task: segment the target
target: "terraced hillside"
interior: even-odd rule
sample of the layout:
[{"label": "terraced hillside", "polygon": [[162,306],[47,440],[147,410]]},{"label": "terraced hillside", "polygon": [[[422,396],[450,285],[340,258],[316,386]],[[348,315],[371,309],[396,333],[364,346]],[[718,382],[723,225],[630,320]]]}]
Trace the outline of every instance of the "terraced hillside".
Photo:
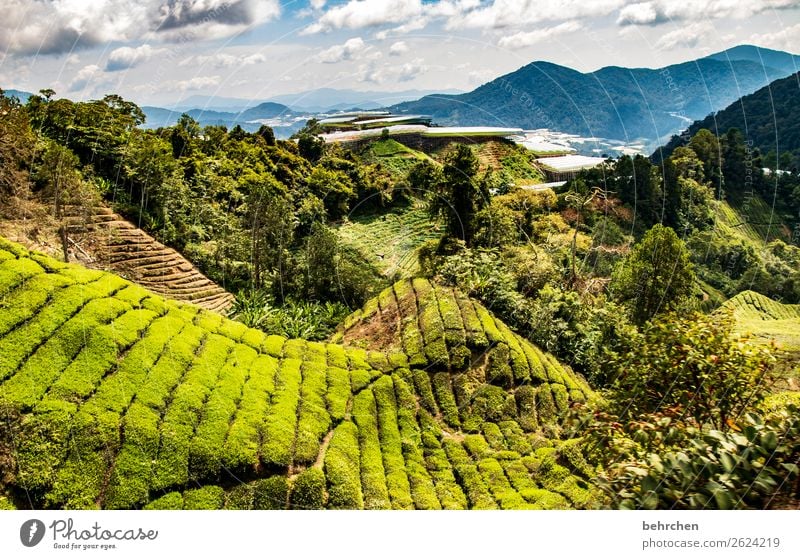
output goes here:
[{"label": "terraced hillside", "polygon": [[441,229],[430,217],[425,209],[420,206],[401,211],[352,217],[350,221],[339,227],[337,232],[341,241],[356,250],[387,277],[411,277],[419,271],[417,255],[418,249],[427,241],[441,237]]},{"label": "terraced hillside", "polygon": [[740,330],[744,332],[748,332],[759,338],[766,340],[773,339],[780,344],[787,350],[800,352],[800,305],[794,305],[782,304],[754,291],[744,291],[727,301],[724,306],[733,310],[734,317]]},{"label": "terraced hillside", "polygon": [[[558,440],[559,418],[571,401],[592,397],[588,387],[568,370],[514,334],[476,303],[423,281],[400,282],[351,318],[342,337],[352,346],[360,340],[377,350],[287,339],[257,331],[190,304],[165,300],[115,275],[59,262],[0,239],[0,503],[0,507],[45,508],[562,508],[587,506],[592,496],[585,480],[591,473],[572,440]],[[395,301],[405,352],[393,352],[369,331],[358,337],[356,329],[388,323]]]},{"label": "terraced hillside", "polygon": [[794,305],[782,304],[754,291],[744,291],[724,303],[723,307],[732,310],[736,324],[736,328],[740,333],[752,336],[755,340],[765,343],[775,341],[779,349],[785,352],[782,356],[783,366],[790,378],[789,385],[795,390],[800,389],[800,373],[800,305]]},{"label": "terraced hillside", "polygon": [[87,235],[93,258],[92,266],[112,271],[139,284],[156,293],[175,300],[191,302],[207,309],[223,313],[233,304],[234,296],[206,277],[179,253],[157,241],[145,232],[107,208],[98,206],[87,220],[85,216],[76,216],[71,219],[70,229]]}]

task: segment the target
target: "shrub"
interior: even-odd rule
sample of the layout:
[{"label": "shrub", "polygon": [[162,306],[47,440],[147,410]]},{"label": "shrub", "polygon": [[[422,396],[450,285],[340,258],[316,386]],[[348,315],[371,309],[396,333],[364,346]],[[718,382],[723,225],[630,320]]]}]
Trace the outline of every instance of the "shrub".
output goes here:
[{"label": "shrub", "polygon": [[458,477],[460,484],[464,488],[472,509],[496,509],[497,506],[486,486],[477,468],[470,460],[467,454],[460,444],[452,440],[446,439],[443,443],[443,447]]},{"label": "shrub", "polygon": [[382,454],[385,470],[387,486],[393,509],[408,509],[413,508],[413,502],[411,498],[409,481],[406,474],[399,429],[397,423],[397,406],[394,391],[394,385],[391,377],[385,376],[376,381],[373,387],[377,408],[377,415]]},{"label": "shrub", "polygon": [[439,407],[442,411],[443,417],[447,424],[456,429],[460,427],[459,410],[455,400],[450,381],[450,374],[445,372],[433,373],[432,380],[433,390],[435,394]]},{"label": "shrub", "polygon": [[148,503],[144,508],[146,510],[182,510],[184,507],[184,500],[183,495],[179,492],[175,491],[166,494]]},{"label": "shrub", "polygon": [[688,414],[701,423],[710,422],[718,429],[727,429],[728,420],[739,415],[750,406],[756,405],[764,396],[774,359],[768,349],[732,335],[732,322],[729,316],[708,317],[697,314],[683,316],[671,315],[648,326],[642,333],[631,340],[631,349],[611,359],[609,365],[613,379],[612,404],[626,415],[650,413],[670,409],[677,415]]},{"label": "shrub", "polygon": [[196,489],[187,490],[184,494],[184,510],[217,510],[223,507],[225,495],[224,491],[221,487],[209,485]]},{"label": "shrub", "polygon": [[254,482],[254,497],[253,508],[257,510],[279,510],[286,509],[289,492],[289,487],[287,477],[277,475],[258,480]]},{"label": "shrub", "polygon": [[243,387],[239,406],[232,420],[223,449],[223,459],[229,468],[235,469],[248,466],[255,467],[258,461],[258,448],[260,436],[263,432],[263,423],[268,408],[269,400],[274,391],[274,382],[278,367],[277,361],[271,356],[262,354],[255,359],[250,367],[249,376]]},{"label": "shrub", "polygon": [[310,464],[316,460],[322,438],[331,428],[331,419],[327,411],[325,396],[327,386],[325,365],[317,362],[305,362],[303,369],[303,380],[300,392],[300,399],[298,413],[298,423],[295,444],[295,463]]},{"label": "shrub", "polygon": [[441,509],[431,477],[426,469],[422,448],[422,439],[419,425],[416,420],[416,411],[417,401],[411,388],[405,380],[396,375],[393,377],[398,406],[397,421],[400,433],[402,450],[415,508],[425,510],[436,510]]},{"label": "shrub", "polygon": [[358,439],[358,428],[351,422],[345,421],[336,428],[325,456],[325,472],[328,483],[328,507],[338,509],[361,509],[364,505],[359,474],[360,468],[360,457]]},{"label": "shrub", "polygon": [[364,390],[355,396],[352,413],[359,430],[359,445],[361,453],[361,478],[365,509],[385,509],[392,508],[387,488],[377,423],[375,399],[371,390]]},{"label": "shrub", "polygon": [[305,510],[322,509],[325,505],[325,476],[321,469],[315,468],[308,468],[300,473],[294,480],[291,487],[290,508]]},{"label": "shrub", "polygon": [[292,447],[294,442],[300,393],[302,362],[296,359],[284,359],[280,364],[276,382],[276,387],[271,406],[268,410],[264,427],[264,439],[261,450],[262,458],[265,463],[288,467],[292,460]]}]

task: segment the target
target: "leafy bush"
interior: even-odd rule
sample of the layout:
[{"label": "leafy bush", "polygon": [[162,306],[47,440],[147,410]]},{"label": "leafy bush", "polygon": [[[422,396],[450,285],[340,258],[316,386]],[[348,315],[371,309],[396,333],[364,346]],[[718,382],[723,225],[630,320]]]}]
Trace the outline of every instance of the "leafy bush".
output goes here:
[{"label": "leafy bush", "polygon": [[291,487],[290,508],[306,510],[313,509],[322,509],[325,505],[325,476],[321,469],[315,468],[308,468],[300,473],[293,482]]},{"label": "leafy bush", "polygon": [[685,316],[670,315],[647,326],[643,332],[630,339],[630,349],[610,358],[608,364],[613,390],[609,395],[615,408],[626,417],[667,410],[674,414],[692,417],[701,423],[709,422],[719,429],[727,429],[728,422],[759,402],[764,396],[769,385],[767,378],[775,361],[768,349],[732,335],[732,319],[726,315],[710,317],[696,314]]},{"label": "leafy bush", "polygon": [[800,498],[800,488],[797,483],[800,460],[800,422],[797,407],[791,405],[765,417],[750,413],[745,414],[731,430],[704,429],[667,422],[660,431],[680,430],[680,433],[666,433],[667,438],[676,437],[680,443],[670,445],[664,450],[638,454],[610,465],[599,481],[612,507],[631,509],[692,509],[705,508],[728,509],[753,508],[760,509],[784,504]]},{"label": "leafy bush", "polygon": [[350,311],[344,304],[336,302],[317,303],[308,301],[298,302],[290,300],[280,307],[275,307],[270,304],[270,298],[265,291],[241,292],[235,301],[232,311],[233,318],[250,327],[289,338],[301,338],[309,340],[323,340],[330,336],[337,326]]}]

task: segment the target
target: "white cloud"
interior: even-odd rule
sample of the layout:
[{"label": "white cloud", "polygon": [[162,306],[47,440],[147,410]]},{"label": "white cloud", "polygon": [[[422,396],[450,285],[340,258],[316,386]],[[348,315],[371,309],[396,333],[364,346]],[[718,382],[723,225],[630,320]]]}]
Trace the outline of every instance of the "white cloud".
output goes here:
[{"label": "white cloud", "polygon": [[643,2],[626,6],[620,11],[617,23],[621,25],[634,25],[653,24],[662,20],[663,17],[652,2]]},{"label": "white cloud", "polygon": [[335,45],[320,52],[318,57],[321,62],[329,64],[336,63],[346,60],[351,60],[355,58],[364,51],[369,48],[360,37],[356,37],[350,39],[341,45]]},{"label": "white cloud", "polygon": [[399,41],[392,44],[389,49],[389,56],[399,56],[409,51],[408,45],[403,41]]},{"label": "white cloud", "polygon": [[420,75],[426,72],[428,68],[424,63],[424,59],[415,59],[414,61],[401,65],[396,71],[396,77],[398,81],[403,82],[411,81],[415,79]]},{"label": "white cloud", "polygon": [[582,28],[581,24],[575,21],[569,21],[560,24],[553,27],[537,29],[529,32],[520,32],[512,35],[501,37],[498,42],[498,46],[502,48],[517,49],[528,47],[532,45],[552,38],[559,35],[573,32]]},{"label": "white cloud", "polygon": [[617,21],[618,25],[656,25],[669,21],[695,21],[725,18],[746,19],[763,12],[800,7],[800,3],[796,0],[667,0],[653,0],[634,4],[624,7],[620,12]]},{"label": "white cloud", "polygon": [[373,60],[365,64],[360,65],[355,75],[358,81],[378,84],[382,84],[388,82],[404,82],[411,81],[428,71],[429,67],[425,63],[424,59],[418,58],[410,62],[401,65],[391,64],[384,64],[379,66],[378,61]]},{"label": "white cloud", "polygon": [[708,22],[699,22],[680,27],[680,28],[665,34],[656,42],[655,47],[659,50],[671,50],[675,48],[689,48],[696,47],[704,36],[708,35],[714,31],[713,26]]},{"label": "white cloud", "polygon": [[773,33],[757,34],[752,34],[748,42],[755,45],[770,48],[792,52],[796,52],[800,51],[800,22],[796,25],[782,29]]},{"label": "white cloud", "polygon": [[302,33],[310,34],[344,28],[355,29],[401,23],[420,15],[422,11],[422,2],[418,0],[349,0],[347,3],[330,8],[313,24],[307,27]]},{"label": "white cloud", "polygon": [[310,4],[312,8],[318,10],[323,8],[326,3],[326,0],[310,0]]},{"label": "white cloud", "polygon": [[242,56],[223,53],[218,53],[211,55],[205,55],[191,56],[178,63],[178,66],[184,67],[189,66],[207,66],[218,69],[225,68],[235,68],[248,66],[263,63],[267,61],[266,56],[260,53],[256,53],[246,56]]},{"label": "white cloud", "polygon": [[111,52],[106,63],[106,71],[117,71],[131,68],[149,60],[154,56],[165,52],[165,49],[155,49],[146,43],[136,48],[128,47],[121,47]]},{"label": "white cloud", "polygon": [[87,88],[91,82],[95,79],[95,76],[102,73],[101,69],[96,65],[92,64],[84,67],[78,72],[69,84],[68,89],[73,92]]},{"label": "white cloud", "polygon": [[92,2],[73,0],[3,0],[3,16],[0,20],[0,50],[25,54],[49,54],[70,52],[76,48],[85,47],[116,41],[125,42],[135,40],[164,41],[208,39],[230,36],[250,27],[280,16],[280,0],[141,0],[134,2],[127,0],[99,0]]},{"label": "white cloud", "polygon": [[199,76],[186,80],[174,81],[168,83],[166,89],[171,90],[177,90],[182,91],[202,89],[215,86],[220,83],[220,76]]}]

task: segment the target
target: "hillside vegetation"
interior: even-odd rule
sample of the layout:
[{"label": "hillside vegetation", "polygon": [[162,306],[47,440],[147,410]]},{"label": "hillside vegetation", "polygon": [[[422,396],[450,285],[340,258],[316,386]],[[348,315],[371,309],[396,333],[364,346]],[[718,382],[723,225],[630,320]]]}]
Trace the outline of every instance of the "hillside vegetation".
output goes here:
[{"label": "hillside vegetation", "polygon": [[398,283],[349,319],[343,335],[349,346],[380,347],[367,332],[358,337],[356,329],[377,329],[376,312],[389,325],[388,313],[403,311],[402,347],[387,343],[388,351],[287,339],[263,333],[191,305],[166,301],[114,275],[60,262],[0,240],[0,411],[0,463],[4,464],[0,490],[5,506],[60,508],[560,508],[588,505],[591,495],[585,480],[592,473],[571,441],[558,441],[560,419],[570,402],[592,398],[588,386],[553,359],[513,333],[478,303],[422,280]]}]

